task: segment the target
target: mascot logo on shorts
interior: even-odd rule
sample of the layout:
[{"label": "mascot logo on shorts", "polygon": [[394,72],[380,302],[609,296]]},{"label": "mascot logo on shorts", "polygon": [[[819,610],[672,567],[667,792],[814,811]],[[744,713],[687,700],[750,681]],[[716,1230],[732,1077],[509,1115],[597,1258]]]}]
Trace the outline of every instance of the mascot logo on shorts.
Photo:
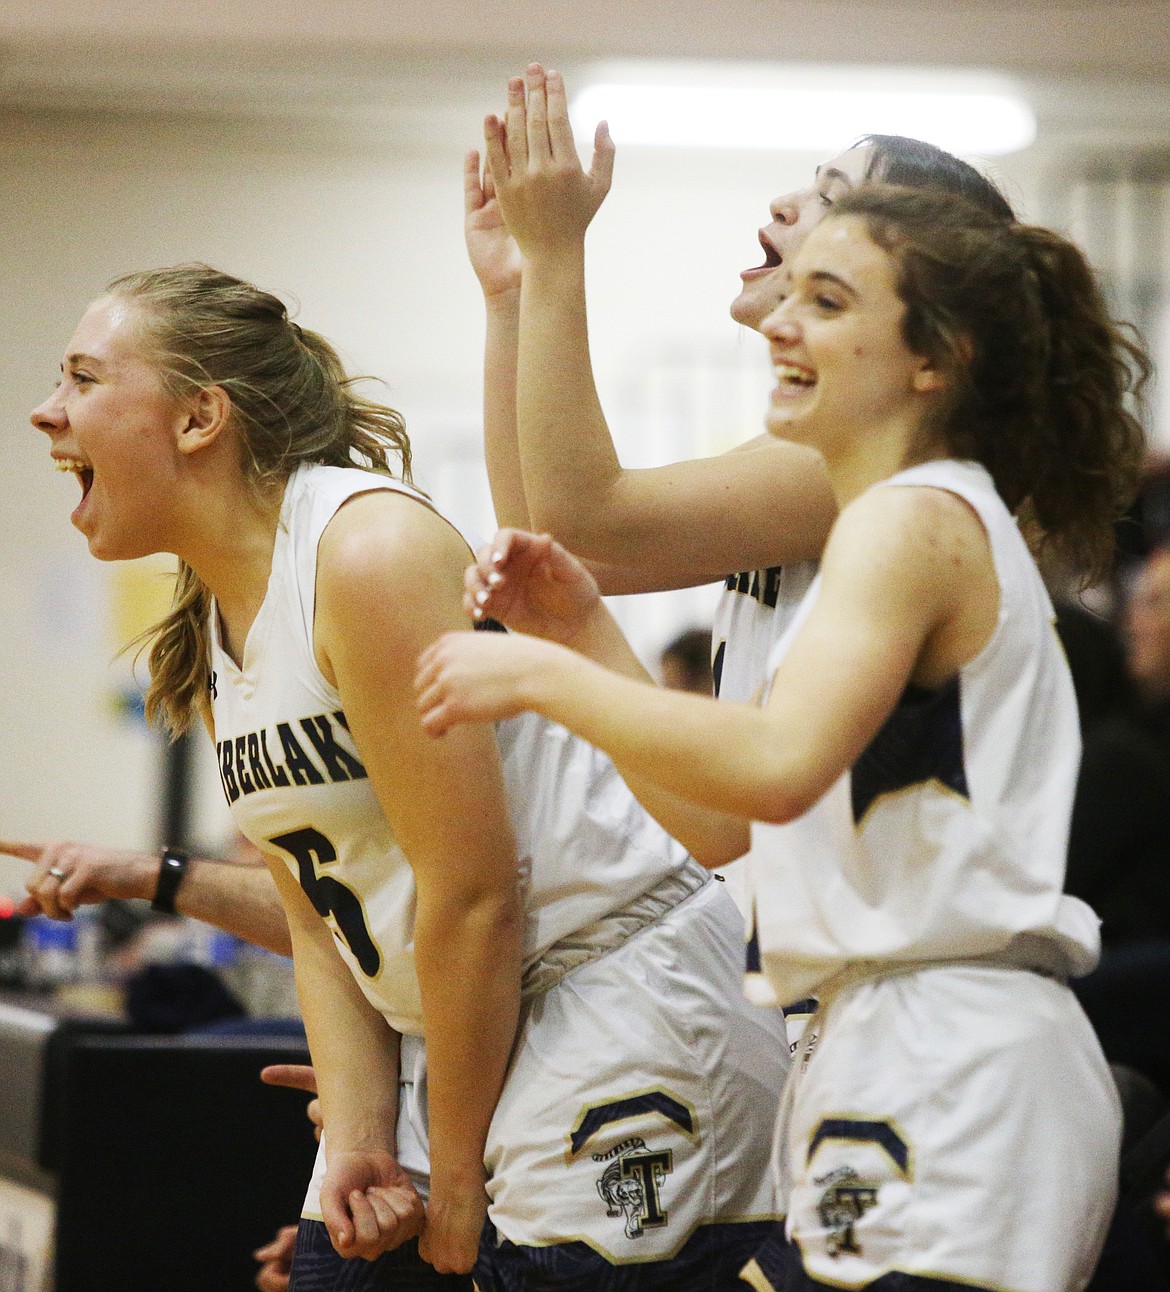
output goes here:
[{"label": "mascot logo on shorts", "polygon": [[643,1236],[645,1229],[666,1226],[669,1217],[661,1202],[660,1190],[673,1166],[673,1154],[671,1150],[652,1151],[640,1137],[632,1137],[606,1154],[594,1156],[597,1161],[610,1160],[597,1184],[598,1193],[607,1206],[607,1215],[612,1218],[624,1216],[626,1237],[632,1240]]},{"label": "mascot logo on shorts", "polygon": [[851,1166],[843,1165],[816,1179],[815,1183],[826,1188],[817,1205],[818,1216],[826,1231],[826,1249],[830,1257],[836,1258],[843,1254],[861,1254],[861,1249],[856,1240],[854,1226],[877,1201],[879,1189],[874,1185],[865,1183]]}]

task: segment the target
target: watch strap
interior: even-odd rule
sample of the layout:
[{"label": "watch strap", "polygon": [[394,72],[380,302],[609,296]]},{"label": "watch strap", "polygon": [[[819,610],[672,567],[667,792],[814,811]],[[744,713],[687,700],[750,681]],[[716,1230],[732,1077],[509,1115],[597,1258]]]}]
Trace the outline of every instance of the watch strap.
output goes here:
[{"label": "watch strap", "polygon": [[153,910],[167,914],[176,914],[175,900],[180,886],[187,872],[190,857],[184,852],[168,848],[161,853],[157,884],[154,896],[150,904]]}]

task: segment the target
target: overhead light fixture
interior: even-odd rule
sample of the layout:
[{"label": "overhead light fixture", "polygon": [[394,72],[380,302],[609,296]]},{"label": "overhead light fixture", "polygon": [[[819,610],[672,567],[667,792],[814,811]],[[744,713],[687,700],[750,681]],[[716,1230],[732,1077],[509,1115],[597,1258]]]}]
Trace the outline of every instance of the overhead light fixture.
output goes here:
[{"label": "overhead light fixture", "polygon": [[968,75],[829,70],[819,73],[806,69],[767,69],[765,84],[753,83],[752,68],[733,80],[727,65],[722,65],[706,80],[700,68],[677,69],[655,76],[653,67],[641,68],[642,78],[599,79],[583,87],[572,101],[571,116],[576,133],[588,137],[599,120],[606,119],[618,144],[665,147],[809,151],[821,154],[842,149],[863,134],[894,134],[920,139],[961,155],[995,156],[1026,148],[1036,136],[1036,120],[1028,103],[1005,87],[981,85]]}]

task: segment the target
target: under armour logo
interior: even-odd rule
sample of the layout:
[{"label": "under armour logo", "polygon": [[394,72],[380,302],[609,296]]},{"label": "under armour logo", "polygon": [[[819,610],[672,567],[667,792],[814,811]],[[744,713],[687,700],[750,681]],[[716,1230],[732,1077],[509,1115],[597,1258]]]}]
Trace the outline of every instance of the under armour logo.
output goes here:
[{"label": "under armour logo", "polygon": [[217,699],[217,674],[212,670],[209,675],[208,688],[213,700]]}]

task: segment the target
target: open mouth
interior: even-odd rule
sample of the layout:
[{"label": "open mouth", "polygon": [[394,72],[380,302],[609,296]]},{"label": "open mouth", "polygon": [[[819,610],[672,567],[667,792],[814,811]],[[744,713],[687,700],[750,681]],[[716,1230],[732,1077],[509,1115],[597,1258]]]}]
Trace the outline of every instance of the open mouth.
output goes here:
[{"label": "open mouth", "polygon": [[761,229],[758,240],[764,252],[764,260],[762,264],[742,271],[741,276],[746,280],[766,275],[784,263],[783,257],[767,238]]},{"label": "open mouth", "polygon": [[775,363],[774,368],[774,373],[778,386],[787,389],[807,389],[815,385],[816,379],[815,374],[805,368],[787,363]]},{"label": "open mouth", "polygon": [[765,253],[764,263],[757,268],[767,270],[779,267],[783,262],[783,258],[762,232],[759,237],[759,242]]},{"label": "open mouth", "polygon": [[93,481],[93,468],[79,459],[69,458],[61,458],[55,460],[56,469],[60,472],[72,472],[77,478],[81,486],[83,501],[89,491]]}]

